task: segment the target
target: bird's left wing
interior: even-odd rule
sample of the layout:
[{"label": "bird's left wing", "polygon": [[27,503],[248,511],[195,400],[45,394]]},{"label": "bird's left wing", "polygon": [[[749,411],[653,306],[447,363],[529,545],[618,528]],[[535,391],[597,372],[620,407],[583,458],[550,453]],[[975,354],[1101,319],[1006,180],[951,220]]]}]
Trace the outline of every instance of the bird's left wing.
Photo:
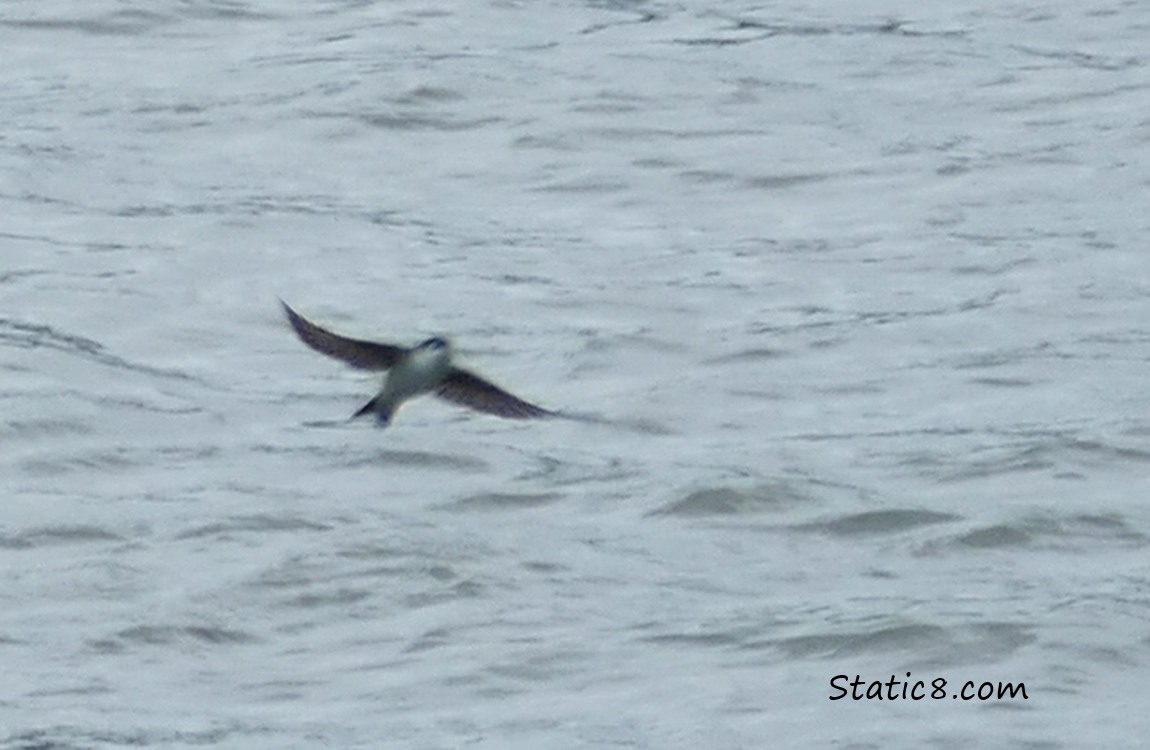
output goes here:
[{"label": "bird's left wing", "polygon": [[523,400],[507,392],[487,381],[465,370],[453,367],[436,390],[435,395],[448,401],[479,411],[506,418],[523,419],[560,416],[556,413]]},{"label": "bird's left wing", "polygon": [[406,351],[401,347],[388,344],[347,338],[327,330],[305,319],[281,300],[281,304],[289,322],[301,340],[311,348],[323,354],[340,360],[357,369],[378,371],[390,369]]}]

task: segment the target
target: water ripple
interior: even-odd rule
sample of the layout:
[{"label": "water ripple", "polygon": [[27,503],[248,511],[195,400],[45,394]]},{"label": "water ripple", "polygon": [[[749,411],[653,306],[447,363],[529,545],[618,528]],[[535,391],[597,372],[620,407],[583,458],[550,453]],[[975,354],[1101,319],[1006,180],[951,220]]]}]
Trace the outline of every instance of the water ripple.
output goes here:
[{"label": "water ripple", "polygon": [[495,511],[533,509],[543,507],[554,503],[564,497],[559,493],[546,493],[481,493],[462,498],[455,501],[437,506],[438,509],[450,511]]},{"label": "water ripple", "polygon": [[0,318],[0,346],[7,345],[23,348],[36,349],[50,349],[85,358],[104,365],[166,378],[190,381],[197,380],[182,372],[134,363],[108,352],[104,346],[97,341],[84,337],[59,331],[51,326],[31,323],[9,318]]},{"label": "water ripple", "polygon": [[0,534],[0,548],[17,549],[31,549],[49,546],[79,544],[88,544],[96,542],[123,542],[123,537],[100,527],[85,525],[60,525],[39,527],[12,534]]},{"label": "water ripple", "polygon": [[953,522],[961,520],[961,516],[952,514],[919,509],[888,509],[849,514],[795,527],[801,530],[840,536],[873,535],[898,533],[927,526]]},{"label": "water ripple", "polygon": [[1097,549],[1100,545],[1141,550],[1150,544],[1150,536],[1130,521],[1116,514],[1075,514],[1063,517],[1052,515],[1028,516],[1016,520],[979,526],[945,540],[935,541],[926,546],[925,551],[937,551],[943,548],[963,550],[1047,548],[1068,550],[1083,549]]}]

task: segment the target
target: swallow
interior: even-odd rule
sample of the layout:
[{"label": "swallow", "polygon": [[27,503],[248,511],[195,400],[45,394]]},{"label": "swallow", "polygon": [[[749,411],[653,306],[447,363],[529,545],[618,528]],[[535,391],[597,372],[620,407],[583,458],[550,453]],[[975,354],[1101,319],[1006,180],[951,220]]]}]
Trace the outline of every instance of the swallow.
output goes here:
[{"label": "swallow", "polygon": [[361,370],[387,372],[379,393],[352,415],[352,419],[374,414],[380,426],[387,426],[400,406],[410,398],[429,393],[452,403],[478,411],[506,418],[519,419],[554,417],[559,414],[516,397],[474,373],[454,365],[452,347],[449,341],[439,336],[429,338],[410,348],[392,344],[355,339],[341,336],[305,319],[281,300],[288,321],[302,342],[314,350]]}]

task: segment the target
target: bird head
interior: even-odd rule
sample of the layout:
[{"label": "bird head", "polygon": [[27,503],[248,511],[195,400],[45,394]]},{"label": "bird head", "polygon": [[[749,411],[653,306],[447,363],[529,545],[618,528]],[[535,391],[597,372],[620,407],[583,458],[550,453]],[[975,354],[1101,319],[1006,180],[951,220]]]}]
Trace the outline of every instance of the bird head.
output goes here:
[{"label": "bird head", "polygon": [[450,343],[444,338],[436,336],[425,340],[419,343],[415,348],[419,350],[436,351],[450,351]]}]

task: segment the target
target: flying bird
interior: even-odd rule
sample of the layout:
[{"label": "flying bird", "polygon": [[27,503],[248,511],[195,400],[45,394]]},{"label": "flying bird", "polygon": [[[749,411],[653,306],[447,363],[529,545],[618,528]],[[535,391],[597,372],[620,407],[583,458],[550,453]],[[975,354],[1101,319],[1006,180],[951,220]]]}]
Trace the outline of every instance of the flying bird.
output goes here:
[{"label": "flying bird", "polygon": [[429,338],[410,348],[392,344],[353,339],[339,335],[305,319],[281,300],[287,319],[298,336],[307,346],[325,355],[340,360],[356,369],[388,372],[380,392],[353,415],[351,419],[374,414],[380,426],[386,426],[403,403],[416,396],[431,393],[447,401],[478,411],[506,418],[519,419],[554,417],[559,414],[523,400],[469,371],[452,365],[452,347],[446,339],[439,337]]}]

